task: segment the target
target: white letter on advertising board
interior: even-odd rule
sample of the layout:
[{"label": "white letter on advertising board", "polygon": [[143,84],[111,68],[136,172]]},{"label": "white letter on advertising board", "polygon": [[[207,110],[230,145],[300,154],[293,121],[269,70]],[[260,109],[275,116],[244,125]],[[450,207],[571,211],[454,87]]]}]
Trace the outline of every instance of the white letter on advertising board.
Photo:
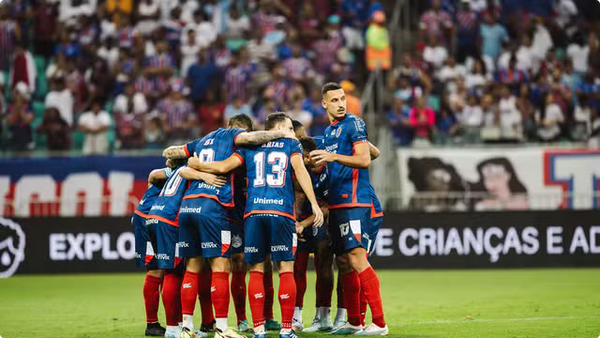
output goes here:
[{"label": "white letter on advertising board", "polygon": [[375,244],[375,256],[388,257],[393,255],[393,247],[392,249],[393,242],[392,238],[393,234],[393,230],[388,228],[382,228],[378,233],[377,238]]},{"label": "white letter on advertising board", "polygon": [[135,258],[135,235],[131,232],[125,232],[120,235],[117,240],[117,250],[121,258],[125,260],[129,260]]},{"label": "white letter on advertising board", "polygon": [[583,251],[586,255],[589,251],[589,246],[586,238],[585,233],[582,228],[583,227],[577,227],[575,230],[572,242],[571,243],[569,252],[572,254],[576,251],[579,246]]},{"label": "white letter on advertising board", "polygon": [[113,250],[111,250],[110,235],[109,233],[103,233],[102,237],[103,239],[102,257],[106,260],[116,260],[120,257],[119,256],[117,252]]},{"label": "white letter on advertising board", "polygon": [[524,229],[522,234],[523,238],[523,252],[528,255],[532,255],[538,252],[539,248],[539,242],[538,238],[537,238],[539,234],[538,230],[534,227],[529,226]]},{"label": "white letter on advertising board", "polygon": [[66,247],[65,238],[66,240],[65,234],[61,233],[52,233],[49,237],[49,255],[51,260],[56,261],[62,260],[66,260],[67,256],[65,251]]},{"label": "white letter on advertising board", "polygon": [[596,254],[600,253],[600,243],[596,241],[597,236],[600,234],[600,226],[591,226],[590,229],[590,251],[592,254]]},{"label": "white letter on advertising board", "polygon": [[85,247],[84,249],[85,251],[85,255],[87,260],[92,260],[94,252],[99,252],[102,247],[102,243],[100,235],[96,233],[87,233],[89,234],[85,234],[85,239],[84,243]]},{"label": "white letter on advertising board", "polygon": [[408,247],[407,242],[407,238],[410,237],[418,241],[418,233],[415,229],[407,228],[400,233],[399,240],[399,248],[402,255],[409,256],[413,256],[417,254],[419,249],[418,248],[418,243],[417,243],[411,247]]},{"label": "white letter on advertising board", "polygon": [[497,227],[492,227],[486,231],[484,235],[484,246],[485,250],[490,256],[490,261],[495,264],[499,258],[499,253],[502,252],[502,245],[500,242],[497,246],[492,246],[491,240],[492,236],[494,236],[501,240],[503,236],[503,233],[501,229]]},{"label": "white letter on advertising board", "polygon": [[563,254],[562,239],[562,234],[563,228],[560,226],[551,226],[547,228],[547,250],[548,254]]}]

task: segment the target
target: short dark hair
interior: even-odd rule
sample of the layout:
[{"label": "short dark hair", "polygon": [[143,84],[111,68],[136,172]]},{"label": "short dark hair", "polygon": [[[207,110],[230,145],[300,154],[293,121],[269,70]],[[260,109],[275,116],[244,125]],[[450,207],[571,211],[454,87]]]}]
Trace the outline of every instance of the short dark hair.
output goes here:
[{"label": "short dark hair", "polygon": [[334,90],[342,89],[342,88],[338,83],[332,82],[328,82],[330,83],[327,83],[322,87],[321,92],[323,96],[328,92]]},{"label": "short dark hair", "polygon": [[303,127],[304,127],[302,123],[301,122],[296,120],[292,120],[293,128],[294,128],[294,132],[295,132],[299,129]]},{"label": "short dark hair", "polygon": [[180,166],[182,166],[186,164],[187,162],[187,158],[181,158],[177,159],[170,159],[169,162],[171,169],[174,169]]},{"label": "short dark hair", "polygon": [[253,124],[252,120],[248,115],[244,114],[238,114],[229,119],[228,126],[229,127],[238,127],[246,130],[249,132],[253,131]]},{"label": "short dark hair", "polygon": [[302,146],[304,153],[306,154],[312,151],[317,150],[317,145],[313,138],[306,136],[308,137],[303,137],[299,140]]},{"label": "short dark hair", "polygon": [[275,112],[277,113],[272,113],[268,115],[266,120],[265,127],[266,130],[270,130],[274,128],[277,125],[284,122],[287,119],[292,120],[287,114],[280,112]]}]

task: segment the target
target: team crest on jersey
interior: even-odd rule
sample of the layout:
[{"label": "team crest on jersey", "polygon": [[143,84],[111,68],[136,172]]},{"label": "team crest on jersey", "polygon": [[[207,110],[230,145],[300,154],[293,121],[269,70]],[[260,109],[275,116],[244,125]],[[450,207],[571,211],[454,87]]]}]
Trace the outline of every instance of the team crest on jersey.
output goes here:
[{"label": "team crest on jersey", "polygon": [[335,132],[337,131],[333,130],[332,129],[331,135],[332,137],[335,136]]},{"label": "team crest on jersey", "polygon": [[25,257],[25,235],[20,226],[20,225],[8,219],[0,218],[0,278],[8,278],[14,274]]},{"label": "team crest on jersey", "polygon": [[342,129],[340,126],[338,129],[337,127],[336,134],[337,135],[335,135],[337,139],[340,135],[342,130]]},{"label": "team crest on jersey", "polygon": [[242,245],[242,240],[241,236],[237,235],[233,235],[232,240],[232,246],[235,248],[240,248]]}]

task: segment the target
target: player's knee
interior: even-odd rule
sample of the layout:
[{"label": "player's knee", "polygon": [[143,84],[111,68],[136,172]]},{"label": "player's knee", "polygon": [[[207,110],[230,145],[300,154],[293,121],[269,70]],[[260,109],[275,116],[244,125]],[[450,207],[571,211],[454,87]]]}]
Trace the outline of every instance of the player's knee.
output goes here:
[{"label": "player's knee", "polygon": [[361,273],[364,269],[368,268],[369,264],[367,259],[366,256],[366,250],[363,248],[356,248],[354,249],[348,253],[348,259],[350,264],[353,269]]},{"label": "player's knee", "polygon": [[195,273],[200,273],[202,269],[203,258],[201,257],[191,257],[186,260],[186,271],[189,271]]},{"label": "player's knee", "polygon": [[245,267],[244,258],[243,254],[236,254],[231,256],[231,270],[235,272],[243,272],[245,271]]},{"label": "player's knee", "polygon": [[266,272],[265,271],[265,263],[263,262],[259,262],[255,263],[251,263],[250,266],[250,271]]},{"label": "player's knee", "polygon": [[352,267],[347,256],[345,255],[338,255],[336,258],[336,264],[340,273],[343,274],[348,273],[352,271]]},{"label": "player's knee", "polygon": [[294,261],[282,261],[278,262],[278,268],[280,275],[281,273],[290,272],[294,272]]},{"label": "player's knee", "polygon": [[164,274],[163,275],[163,270],[157,269],[151,269],[153,270],[148,270],[147,273],[148,276],[152,276],[153,277],[162,279]]},{"label": "player's knee", "polygon": [[228,258],[222,257],[216,257],[210,259],[211,270],[214,272],[228,272],[230,271],[229,260]]}]

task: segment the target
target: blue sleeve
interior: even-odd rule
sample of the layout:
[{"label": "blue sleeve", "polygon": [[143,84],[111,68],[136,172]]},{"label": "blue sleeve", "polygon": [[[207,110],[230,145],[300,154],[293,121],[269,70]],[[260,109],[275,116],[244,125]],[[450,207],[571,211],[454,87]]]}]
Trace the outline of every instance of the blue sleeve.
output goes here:
[{"label": "blue sleeve", "polygon": [[235,144],[237,136],[241,134],[242,133],[246,132],[245,130],[238,128],[229,128],[231,129],[227,129],[229,136],[234,143]]},{"label": "blue sleeve", "polygon": [[294,139],[290,139],[290,159],[293,154],[297,153],[302,156],[303,156],[303,150],[301,145],[299,141]]},{"label": "blue sleeve", "polygon": [[238,148],[237,148],[233,154],[233,156],[236,156],[241,159],[243,163],[245,163],[245,159],[247,151],[246,152],[246,148],[242,147]]},{"label": "blue sleeve", "polygon": [[366,141],[368,138],[367,132],[366,125],[363,120],[357,117],[355,117],[353,123],[351,124],[347,124],[350,126],[348,130],[348,131],[352,144],[359,142]]},{"label": "blue sleeve", "polygon": [[197,148],[198,140],[194,140],[194,141],[189,142],[185,145],[185,149],[188,156],[191,157],[195,155],[193,154],[197,152]]}]

